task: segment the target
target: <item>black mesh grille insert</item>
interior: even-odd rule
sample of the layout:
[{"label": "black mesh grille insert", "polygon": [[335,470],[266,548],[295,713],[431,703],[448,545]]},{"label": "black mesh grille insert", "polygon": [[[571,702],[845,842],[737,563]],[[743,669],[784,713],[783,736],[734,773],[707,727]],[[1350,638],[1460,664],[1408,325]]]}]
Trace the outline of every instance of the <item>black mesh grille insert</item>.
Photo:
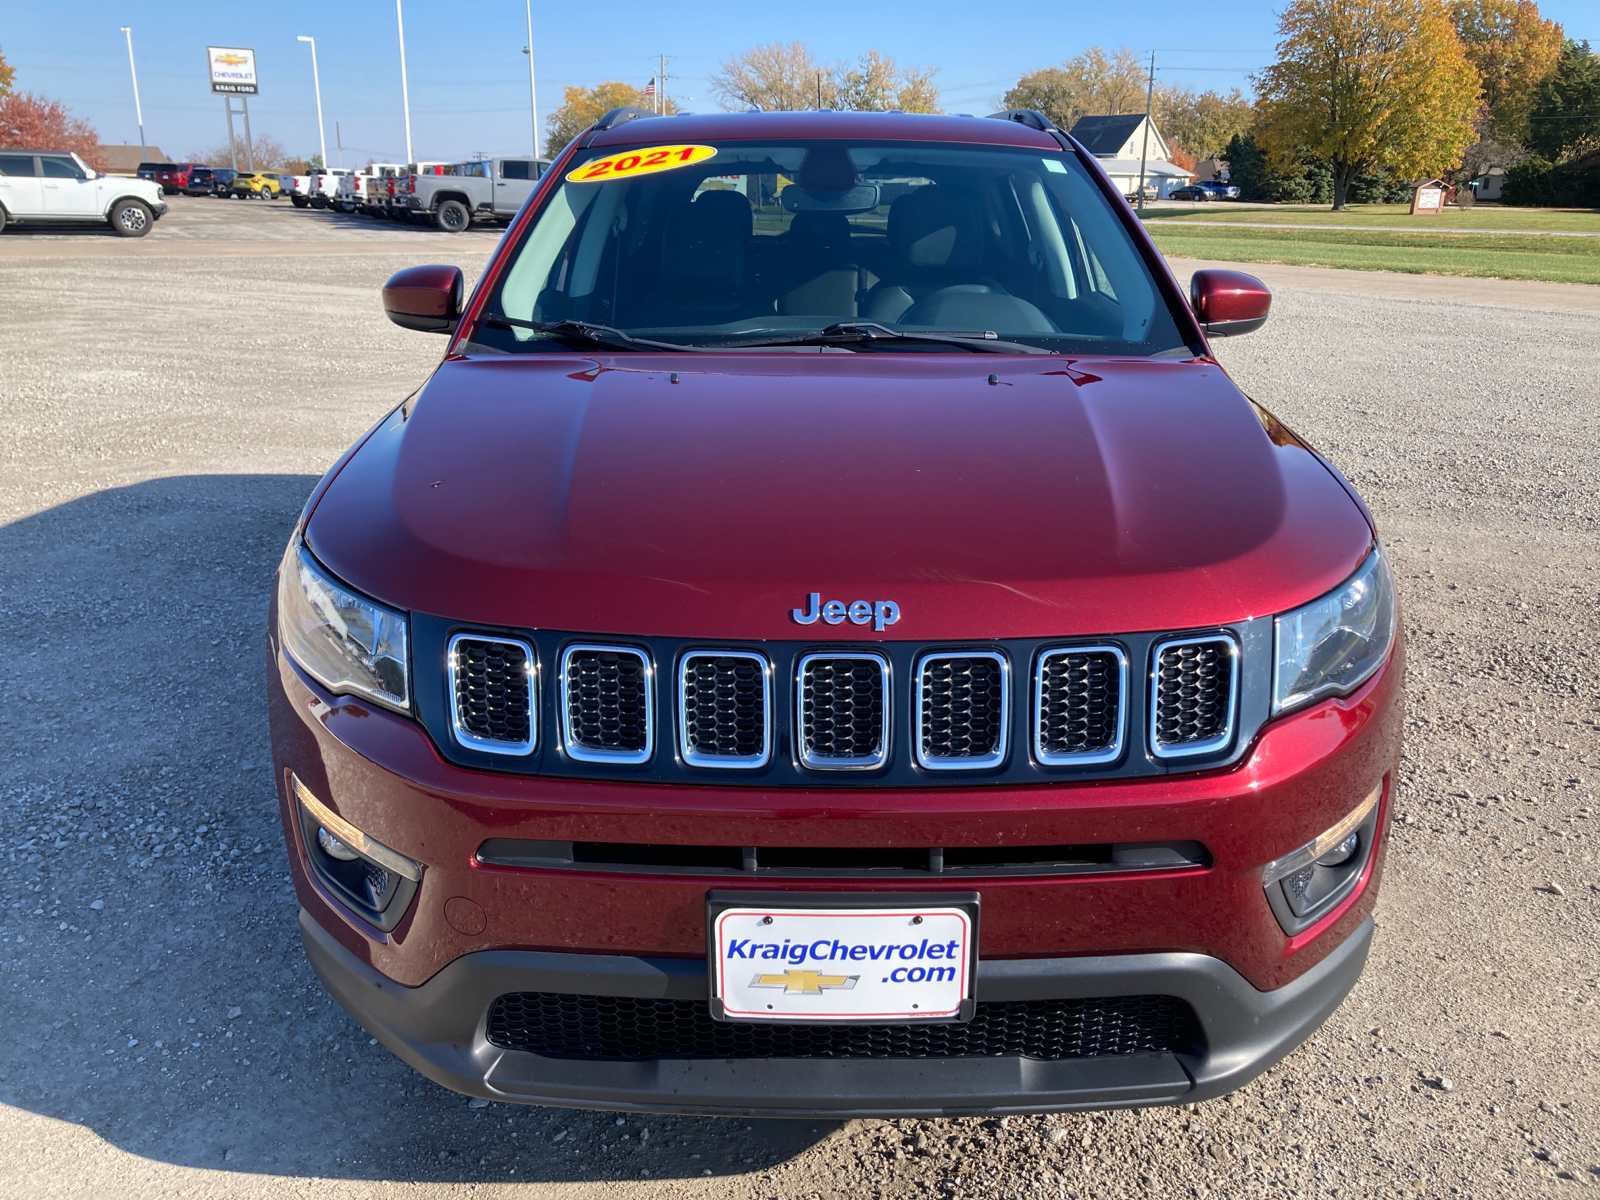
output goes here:
[{"label": "black mesh grille insert", "polygon": [[704,1001],[515,992],[496,998],[489,1012],[486,1037],[495,1046],[550,1056],[621,1060],[676,1058],[941,1058],[1014,1056],[1050,1060],[1186,1050],[1196,1042],[1194,1016],[1186,1003],[1174,997],[1154,995],[1076,999],[978,1003],[973,1020],[958,1024],[904,1025],[724,1023],[713,1020]]},{"label": "black mesh grille insert", "polygon": [[745,655],[695,655],[685,658],[681,675],[684,748],[696,756],[725,758],[760,758],[766,751],[766,682],[764,661]]},{"label": "black mesh grille insert", "polygon": [[516,745],[529,745],[533,741],[531,709],[532,681],[531,664],[525,647],[506,641],[462,637],[455,642],[454,650],[456,719],[462,733],[479,740]]},{"label": "black mesh grille insert", "polygon": [[800,682],[804,752],[806,759],[870,760],[883,753],[885,698],[884,664],[878,659],[815,657],[805,661]]},{"label": "black mesh grille insert", "polygon": [[1218,638],[1166,647],[1161,652],[1157,666],[1155,722],[1154,738],[1159,746],[1166,747],[1197,743],[1224,736],[1229,728],[1232,710],[1232,642]]},{"label": "black mesh grille insert", "polygon": [[571,650],[566,658],[565,698],[570,742],[591,752],[637,755],[649,749],[649,727],[648,674],[643,656],[635,651],[586,648]]},{"label": "black mesh grille insert", "polygon": [[973,655],[924,659],[921,668],[920,736],[922,756],[932,759],[986,759],[997,755],[1003,749],[1006,677],[1002,662],[994,657]]},{"label": "black mesh grille insert", "polygon": [[1119,655],[1109,650],[1068,651],[1050,652],[1040,659],[1038,688],[1038,746],[1042,758],[1102,755],[1115,747],[1120,735],[1121,671]]}]

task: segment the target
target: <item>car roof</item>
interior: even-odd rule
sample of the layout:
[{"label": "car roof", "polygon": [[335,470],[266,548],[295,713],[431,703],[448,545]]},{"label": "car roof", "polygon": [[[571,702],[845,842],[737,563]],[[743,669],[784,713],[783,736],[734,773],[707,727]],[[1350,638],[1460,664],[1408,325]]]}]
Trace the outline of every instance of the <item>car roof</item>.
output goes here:
[{"label": "car roof", "polygon": [[1060,151],[1060,144],[1048,133],[1012,120],[926,114],[805,111],[689,114],[633,119],[596,134],[590,144],[597,147],[632,145],[642,141],[745,140],[820,138],[1007,145]]}]

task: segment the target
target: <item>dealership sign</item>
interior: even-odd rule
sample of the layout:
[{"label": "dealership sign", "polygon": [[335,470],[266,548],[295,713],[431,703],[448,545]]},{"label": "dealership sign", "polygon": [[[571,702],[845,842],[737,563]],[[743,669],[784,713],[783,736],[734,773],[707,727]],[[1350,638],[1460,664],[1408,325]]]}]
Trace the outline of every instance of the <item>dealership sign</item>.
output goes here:
[{"label": "dealership sign", "polygon": [[208,62],[211,90],[215,93],[252,95],[258,94],[258,86],[254,51],[250,49],[214,47],[207,47]]}]

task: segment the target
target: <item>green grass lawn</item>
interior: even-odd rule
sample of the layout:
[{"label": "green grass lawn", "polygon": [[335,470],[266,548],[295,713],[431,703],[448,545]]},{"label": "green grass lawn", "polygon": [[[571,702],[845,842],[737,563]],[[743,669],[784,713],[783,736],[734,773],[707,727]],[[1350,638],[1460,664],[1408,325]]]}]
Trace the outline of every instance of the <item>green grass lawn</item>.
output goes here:
[{"label": "green grass lawn", "polygon": [[1466,210],[1448,208],[1438,215],[1410,216],[1407,204],[1373,204],[1352,206],[1347,212],[1333,213],[1328,206],[1275,206],[1268,208],[1235,208],[1223,202],[1197,203],[1185,208],[1147,209],[1143,218],[1154,227],[1164,220],[1202,220],[1223,225],[1233,223],[1335,226],[1349,228],[1373,226],[1415,225],[1418,230],[1454,231],[1533,230],[1589,232],[1600,234],[1600,210],[1517,208],[1481,206]]},{"label": "green grass lawn", "polygon": [[1266,229],[1223,227],[1214,231],[1196,226],[1162,226],[1158,220],[1149,222],[1150,231],[1161,251],[1170,257],[1360,269],[1580,283],[1600,285],[1600,238],[1545,237],[1487,233],[1389,232],[1357,228],[1327,229]]}]

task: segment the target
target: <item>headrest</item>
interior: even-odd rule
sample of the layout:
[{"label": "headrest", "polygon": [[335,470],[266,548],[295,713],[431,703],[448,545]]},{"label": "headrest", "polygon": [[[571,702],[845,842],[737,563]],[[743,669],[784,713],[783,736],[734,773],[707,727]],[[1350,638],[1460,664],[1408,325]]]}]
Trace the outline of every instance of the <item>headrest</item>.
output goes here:
[{"label": "headrest", "polygon": [[850,238],[850,227],[848,219],[844,213],[812,212],[799,212],[793,218],[789,232],[793,238],[821,248],[835,248],[848,246]]},{"label": "headrest", "polygon": [[667,281],[673,286],[701,295],[743,291],[746,248],[753,231],[753,214],[747,197],[733,190],[705,191],[692,203],[672,214],[665,228],[662,249],[662,269]]},{"label": "headrest", "polygon": [[976,198],[935,185],[923,187],[898,197],[891,205],[888,222],[890,244],[904,263],[913,267],[975,267],[981,262],[981,226]]},{"label": "headrest", "polygon": [[824,193],[840,193],[848,191],[856,185],[857,172],[844,146],[815,146],[808,152],[795,181],[804,191]]}]

